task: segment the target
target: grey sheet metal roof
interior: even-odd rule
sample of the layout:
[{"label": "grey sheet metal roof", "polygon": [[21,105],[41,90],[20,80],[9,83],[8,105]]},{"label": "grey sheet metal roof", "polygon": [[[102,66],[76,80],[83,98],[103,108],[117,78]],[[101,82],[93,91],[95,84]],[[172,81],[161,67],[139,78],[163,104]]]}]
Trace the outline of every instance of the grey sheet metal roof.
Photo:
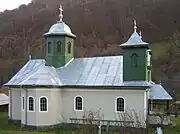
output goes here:
[{"label": "grey sheet metal roof", "polygon": [[45,36],[50,35],[68,35],[74,37],[76,37],[76,35],[74,35],[71,31],[70,27],[66,24],[63,22],[61,23],[57,23],[51,26],[51,27],[48,32],[44,34]]},{"label": "grey sheet metal roof", "polygon": [[142,40],[142,35],[140,31],[140,36],[137,32],[136,20],[134,20],[134,31],[128,40],[128,41],[123,44],[119,45],[122,47],[133,47],[140,46],[144,46],[148,47],[148,44],[150,44],[143,41]]},{"label": "grey sheet metal roof", "polygon": [[69,85],[76,86],[133,86],[150,87],[149,94],[149,99],[156,100],[171,100],[172,98],[161,85],[155,83],[151,81],[150,82],[144,81],[129,81],[123,82],[123,56],[108,56],[106,57],[98,57],[84,58],[80,58],[74,59],[69,65],[57,69],[53,67],[45,66],[45,60],[31,60],[27,62],[24,66],[9,82],[5,84],[5,86],[18,85],[40,85],[61,86],[71,86]]},{"label": "grey sheet metal roof", "polygon": [[130,37],[127,42],[124,43],[120,45],[121,47],[132,46],[146,46],[144,45],[148,46],[148,43],[147,43],[143,41],[142,40],[138,33],[135,31]]},{"label": "grey sheet metal roof", "polygon": [[57,85],[55,86],[63,85],[59,78],[59,76],[58,76],[55,68],[53,67],[48,67],[43,64],[40,66],[39,67],[39,68],[32,73],[28,78],[22,81],[19,85],[43,85],[41,84],[46,85]]},{"label": "grey sheet metal roof", "polygon": [[26,65],[7,83],[6,82],[5,86],[12,85],[52,85],[64,86],[68,85],[81,86],[150,86],[150,83],[145,81],[134,81],[124,82],[123,84],[123,56],[107,56],[105,57],[100,57],[80,58],[74,59],[70,64],[65,67],[63,67],[56,69],[52,67],[45,66],[45,60],[32,60],[28,61]]},{"label": "grey sheet metal roof", "polygon": [[152,86],[149,92],[149,99],[154,100],[172,100],[172,98],[163,87],[159,84],[152,84]]},{"label": "grey sheet metal roof", "polygon": [[45,60],[40,60],[36,59],[38,60],[31,60],[26,63],[18,72],[19,73],[15,74],[16,75],[12,77],[7,84],[4,85],[18,85],[22,82],[30,77],[34,72],[40,68],[41,65],[45,63]]}]

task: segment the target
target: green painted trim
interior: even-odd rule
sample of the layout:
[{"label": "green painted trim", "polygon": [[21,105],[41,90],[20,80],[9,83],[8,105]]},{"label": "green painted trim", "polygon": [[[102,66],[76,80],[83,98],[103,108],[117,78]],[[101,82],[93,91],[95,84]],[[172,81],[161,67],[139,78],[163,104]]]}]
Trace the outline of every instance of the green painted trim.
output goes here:
[{"label": "green painted trim", "polygon": [[145,90],[150,87],[148,86],[89,86],[81,85],[83,86],[79,85],[68,85],[60,86],[44,85],[22,85],[24,86],[10,85],[12,86],[8,86],[6,87],[19,88],[77,88],[75,89],[79,88],[94,89],[119,89],[134,90]]}]

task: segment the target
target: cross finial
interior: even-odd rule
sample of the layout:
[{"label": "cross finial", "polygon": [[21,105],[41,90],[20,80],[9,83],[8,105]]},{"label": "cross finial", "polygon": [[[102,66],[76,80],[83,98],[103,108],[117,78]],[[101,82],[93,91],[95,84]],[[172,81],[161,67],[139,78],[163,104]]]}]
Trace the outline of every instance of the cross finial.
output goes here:
[{"label": "cross finial", "polygon": [[60,10],[59,19],[58,23],[62,23],[63,21],[63,10],[62,5],[60,5],[59,10]]},{"label": "cross finial", "polygon": [[135,19],[134,21],[134,32],[136,32],[137,28],[137,24]]},{"label": "cross finial", "polygon": [[140,35],[141,40],[142,38],[142,32],[140,30],[140,34],[139,32]]},{"label": "cross finial", "polygon": [[33,59],[32,58],[30,54],[29,56],[29,60]]}]

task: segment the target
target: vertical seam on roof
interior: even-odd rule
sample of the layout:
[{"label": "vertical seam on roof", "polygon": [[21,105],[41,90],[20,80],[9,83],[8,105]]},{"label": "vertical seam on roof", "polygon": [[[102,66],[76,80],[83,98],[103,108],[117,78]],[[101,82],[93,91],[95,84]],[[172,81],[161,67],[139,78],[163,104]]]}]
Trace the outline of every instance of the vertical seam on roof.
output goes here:
[{"label": "vertical seam on roof", "polygon": [[98,77],[102,66],[105,58],[103,58],[103,60],[101,64],[100,68],[97,74],[94,82],[93,84],[94,86]]},{"label": "vertical seam on roof", "polygon": [[[97,57],[91,59],[93,60],[93,61],[89,70],[93,70],[92,69],[93,65],[95,64],[96,58]],[[88,76],[85,82],[85,85],[87,85],[87,82],[90,76],[91,75],[88,75]],[[91,73],[91,71],[89,71],[90,73],[89,74]]]}]

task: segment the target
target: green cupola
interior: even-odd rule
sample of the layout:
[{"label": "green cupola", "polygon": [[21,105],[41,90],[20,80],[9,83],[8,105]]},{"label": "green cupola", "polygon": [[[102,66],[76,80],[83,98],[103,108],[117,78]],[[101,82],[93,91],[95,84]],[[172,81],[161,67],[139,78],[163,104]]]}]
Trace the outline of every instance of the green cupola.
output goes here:
[{"label": "green cupola", "polygon": [[122,47],[123,51],[123,81],[151,81],[151,51],[149,47],[149,44],[143,41],[142,40],[142,36],[140,32],[140,36],[137,32],[136,20],[135,22],[134,20],[134,31],[126,43],[119,45]]},{"label": "green cupola", "polygon": [[76,37],[71,31],[70,27],[66,24],[63,21],[63,16],[62,12],[63,12],[62,6],[61,5],[59,9],[60,11],[59,20],[56,24],[52,25],[50,29],[49,28],[49,32],[44,34],[46,47],[46,65],[50,66],[54,66],[56,68],[62,67],[66,65],[68,63],[74,59],[74,41]]}]

